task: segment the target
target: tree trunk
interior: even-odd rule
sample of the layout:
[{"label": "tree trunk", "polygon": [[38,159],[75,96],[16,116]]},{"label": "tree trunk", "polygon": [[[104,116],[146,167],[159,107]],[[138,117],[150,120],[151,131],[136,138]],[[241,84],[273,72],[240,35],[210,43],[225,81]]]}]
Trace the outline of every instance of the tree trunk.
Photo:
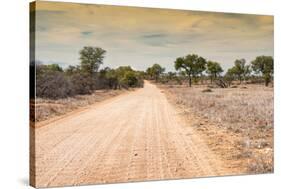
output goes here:
[{"label": "tree trunk", "polygon": [[265,79],[265,85],[267,88],[270,82],[270,80],[269,79]]},{"label": "tree trunk", "polygon": [[204,81],[203,74],[200,74],[201,80],[201,84],[204,84]]},{"label": "tree trunk", "polygon": [[270,80],[271,76],[266,74],[264,77],[265,81],[265,86],[267,87],[269,85],[271,78]]},{"label": "tree trunk", "polygon": [[190,75],[188,76],[189,82],[189,87],[193,86],[192,85],[192,79]]}]

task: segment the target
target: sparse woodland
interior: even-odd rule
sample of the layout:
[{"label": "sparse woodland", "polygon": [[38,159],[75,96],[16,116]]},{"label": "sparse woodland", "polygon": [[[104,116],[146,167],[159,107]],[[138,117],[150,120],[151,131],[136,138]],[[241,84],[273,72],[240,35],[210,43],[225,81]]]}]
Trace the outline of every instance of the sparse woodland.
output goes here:
[{"label": "sparse woodland", "polygon": [[[30,64],[36,67],[36,116],[35,121],[42,121],[54,116],[61,115],[73,110],[119,94],[125,89],[142,87],[145,79],[154,82],[165,91],[174,103],[182,107],[187,117],[195,116],[197,121],[193,124],[198,131],[212,139],[211,146],[214,150],[223,153],[220,155],[231,161],[229,165],[234,167],[242,164],[244,169],[238,171],[242,173],[264,173],[273,171],[273,58],[269,56],[259,56],[250,62],[243,59],[234,60],[234,66],[225,71],[220,63],[212,60],[208,60],[196,54],[192,54],[174,59],[175,72],[165,72],[165,68],[156,63],[144,71],[133,70],[130,66],[122,66],[114,69],[107,67],[100,69],[107,52],[100,47],[84,47],[80,52],[80,64],[76,66],[70,66],[64,69],[57,64],[46,65],[39,62]],[[228,146],[224,148],[217,145]],[[223,133],[227,132],[227,138]]]},{"label": "sparse woodland", "polygon": [[30,173],[30,184],[35,187],[53,187],[163,180],[274,173],[274,89],[274,30],[274,17],[270,15],[243,14],[131,7],[125,6],[97,5],[73,3],[47,2],[36,1],[30,5],[30,44],[29,87]]},{"label": "sparse woodland", "polygon": [[251,62],[247,64],[245,59],[238,59],[234,61],[234,66],[227,70],[225,74],[222,74],[224,71],[220,63],[206,59],[196,54],[190,54],[184,57],[177,58],[174,63],[174,67],[177,72],[171,72],[165,73],[165,68],[158,64],[154,64],[145,71],[138,71],[134,70],[129,66],[121,66],[115,69],[107,67],[100,69],[106,54],[105,50],[101,48],[88,46],[80,50],[80,63],[77,67],[71,65],[65,69],[61,68],[58,64],[45,65],[39,61],[31,63],[31,66],[36,66],[36,96],[42,98],[59,99],[79,95],[90,94],[99,89],[114,89],[142,87],[144,79],[153,80],[162,83],[173,83],[180,84],[187,83],[190,87],[194,84],[203,84],[207,83],[214,84],[220,87],[225,88],[230,87],[233,82],[246,83],[264,83],[267,87],[273,80],[273,58],[269,56],[260,56]]},{"label": "sparse woodland", "polygon": [[208,84],[219,87],[223,88],[227,88],[237,84],[262,84],[262,83],[266,86],[273,85],[273,58],[270,56],[258,56],[248,64],[245,59],[238,59],[234,61],[234,65],[223,73],[224,70],[220,63],[211,60],[207,60],[199,55],[194,54],[190,54],[184,57],[180,57],[175,60],[174,65],[176,72],[172,72],[164,73],[165,69],[160,66],[159,64],[155,64],[151,67],[147,69],[146,74],[146,78],[155,80],[156,82],[167,83],[182,84],[187,83],[190,88],[194,84]]},{"label": "sparse woodland", "polygon": [[121,66],[115,69],[107,67],[99,69],[101,65],[106,54],[106,51],[101,48],[97,47],[85,47],[79,52],[80,56],[80,64],[77,66],[70,66],[65,69],[63,69],[57,64],[46,65],[42,63],[38,62],[32,63],[31,66],[36,66],[36,97],[42,98],[53,99],[60,99],[70,97],[77,95],[83,95],[90,94],[99,89],[114,89],[142,87],[143,83],[143,79],[144,73],[142,72],[133,70],[130,66]]},{"label": "sparse woodland", "polygon": [[246,59],[238,59],[234,61],[233,67],[229,68],[225,73],[220,63],[213,61],[207,60],[197,55],[188,55],[184,57],[177,58],[174,64],[175,68],[178,72],[161,73],[157,78],[148,76],[158,82],[159,87],[163,90],[171,101],[181,107],[183,113],[193,127],[204,136],[213,150],[220,153],[220,155],[229,161],[229,166],[233,169],[242,174],[263,173],[268,173],[273,171],[273,136],[274,112],[273,108],[274,104],[273,81],[273,58],[269,56],[259,56],[247,64]]}]

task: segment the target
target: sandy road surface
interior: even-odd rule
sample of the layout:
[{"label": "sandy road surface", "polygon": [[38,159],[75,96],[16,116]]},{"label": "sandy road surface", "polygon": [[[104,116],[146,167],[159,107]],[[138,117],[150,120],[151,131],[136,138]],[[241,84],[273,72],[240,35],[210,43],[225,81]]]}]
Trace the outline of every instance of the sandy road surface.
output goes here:
[{"label": "sandy road surface", "polygon": [[145,82],[144,88],[116,97],[93,106],[85,111],[82,111],[42,127],[35,129],[36,143],[36,186],[41,187],[51,186],[70,185],[135,181],[148,180],[171,179],[209,176],[227,174],[225,169],[222,167],[223,163],[212,153],[200,138],[197,133],[182,120],[179,113],[167,100],[164,94],[155,85]]}]

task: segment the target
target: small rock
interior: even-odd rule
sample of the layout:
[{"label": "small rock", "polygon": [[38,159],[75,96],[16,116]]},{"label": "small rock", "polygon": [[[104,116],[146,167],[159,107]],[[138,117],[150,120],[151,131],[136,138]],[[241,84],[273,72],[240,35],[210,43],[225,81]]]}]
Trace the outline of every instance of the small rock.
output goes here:
[{"label": "small rock", "polygon": [[201,91],[204,93],[205,92],[212,92],[212,90],[210,89],[205,89]]}]

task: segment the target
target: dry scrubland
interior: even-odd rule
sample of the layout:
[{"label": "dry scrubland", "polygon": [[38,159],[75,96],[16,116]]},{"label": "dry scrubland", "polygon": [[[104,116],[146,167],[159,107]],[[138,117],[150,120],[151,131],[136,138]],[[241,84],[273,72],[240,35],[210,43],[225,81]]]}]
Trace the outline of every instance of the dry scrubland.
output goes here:
[{"label": "dry scrubland", "polygon": [[35,102],[36,109],[35,110],[35,122],[38,122],[51,119],[65,114],[81,108],[84,108],[95,103],[108,99],[114,96],[116,96],[127,91],[128,90],[98,90],[93,93],[94,94],[84,95],[77,95],[73,97],[70,97],[56,100],[50,99],[37,98]]},{"label": "dry scrubland", "polygon": [[225,89],[221,88],[207,88],[207,86],[195,86],[191,88],[181,85],[159,85],[173,103],[175,103],[181,108],[182,112],[191,124],[205,139],[214,152],[218,154],[228,161],[229,167],[233,170],[233,174],[264,173],[273,172],[273,94],[274,96],[273,88],[266,87],[259,85],[240,85]]},{"label": "dry scrubland", "polygon": [[154,85],[146,81],[144,87],[134,91],[123,94],[109,100],[104,101],[91,107],[84,111],[79,112],[42,127],[33,130],[36,136],[35,156],[36,160],[33,167],[32,173],[36,175],[34,182],[37,187],[49,187],[53,186],[124,182],[188,178],[214,176],[226,175],[230,173],[226,167],[225,161],[213,153],[198,133],[181,119],[183,116],[178,115],[178,110],[169,103],[165,95]]}]

